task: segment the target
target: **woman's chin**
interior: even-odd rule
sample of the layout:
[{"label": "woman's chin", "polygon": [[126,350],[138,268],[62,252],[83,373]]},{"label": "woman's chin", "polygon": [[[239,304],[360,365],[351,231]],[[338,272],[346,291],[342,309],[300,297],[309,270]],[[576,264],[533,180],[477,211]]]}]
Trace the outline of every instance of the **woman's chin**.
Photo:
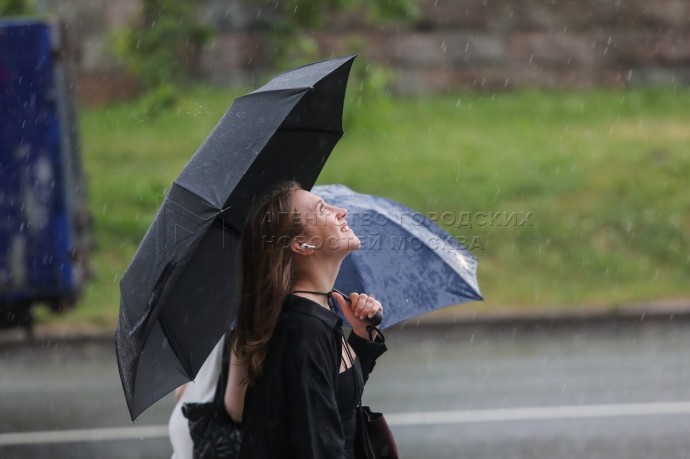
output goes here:
[{"label": "woman's chin", "polygon": [[361,248],[361,243],[359,239],[355,236],[351,237],[348,237],[341,239],[340,247],[339,251],[345,253],[349,253],[357,250]]},{"label": "woman's chin", "polygon": [[354,251],[360,249],[361,245],[361,243],[357,236],[356,237],[353,233],[353,237],[348,237],[347,239],[347,243],[346,247],[348,252]]}]

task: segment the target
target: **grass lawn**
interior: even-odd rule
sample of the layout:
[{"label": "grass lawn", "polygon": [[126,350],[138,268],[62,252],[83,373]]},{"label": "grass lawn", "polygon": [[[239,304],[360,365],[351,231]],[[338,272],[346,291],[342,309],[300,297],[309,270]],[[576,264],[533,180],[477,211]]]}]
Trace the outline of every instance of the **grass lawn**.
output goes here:
[{"label": "grass lawn", "polygon": [[[480,260],[478,276],[485,302],[461,307],[480,311],[508,308],[574,308],[584,304],[610,308],[655,298],[690,298],[690,136],[690,90],[661,88],[622,91],[548,92],[526,91],[492,94],[461,93],[422,98],[384,99],[358,104],[351,100],[346,107],[345,135],[336,148],[317,183],[343,183],[357,191],[390,197],[426,214],[444,215],[447,231],[470,242],[472,251]],[[195,89],[184,95],[178,109],[148,120],[135,103],[81,111],[81,135],[97,244],[93,260],[96,274],[77,309],[57,319],[41,313],[41,320],[114,327],[119,304],[118,282],[169,186],[240,91],[205,88]]]}]

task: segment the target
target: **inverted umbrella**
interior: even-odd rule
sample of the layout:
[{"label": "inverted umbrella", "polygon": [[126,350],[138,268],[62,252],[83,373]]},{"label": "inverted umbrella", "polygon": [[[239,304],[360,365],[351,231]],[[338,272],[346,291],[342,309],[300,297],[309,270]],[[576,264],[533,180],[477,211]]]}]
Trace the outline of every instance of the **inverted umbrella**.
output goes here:
[{"label": "inverted umbrella", "polygon": [[175,388],[193,379],[239,308],[239,289],[236,263],[240,236],[246,215],[254,199],[268,187],[285,179],[297,179],[305,189],[310,189],[342,133],[342,114],[346,84],[354,55],[315,63],[281,74],[259,89],[236,100],[176,179],[136,252],[120,284],[121,299],[116,337],[117,361],[127,404],[133,420],[144,410]]},{"label": "inverted umbrella", "polygon": [[424,215],[387,198],[357,193],[343,185],[314,186],[311,191],[329,203],[349,210],[346,218],[348,225],[361,241],[361,248],[347,255],[342,264],[334,287],[343,293],[360,292],[372,293],[385,307],[381,328],[385,328],[400,322],[443,307],[482,299],[476,277],[477,259],[454,237],[445,231]]}]

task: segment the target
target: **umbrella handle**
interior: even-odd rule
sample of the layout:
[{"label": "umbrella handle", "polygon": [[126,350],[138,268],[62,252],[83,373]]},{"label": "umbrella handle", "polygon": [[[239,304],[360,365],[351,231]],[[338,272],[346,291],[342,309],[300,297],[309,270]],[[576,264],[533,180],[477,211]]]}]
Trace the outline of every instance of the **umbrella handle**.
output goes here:
[{"label": "umbrella handle", "polygon": [[[378,326],[382,321],[382,310],[378,310],[373,317],[365,319],[368,321],[368,322],[375,326]],[[348,295],[346,295],[342,292],[334,288],[333,288],[332,292],[333,291],[340,294],[348,303],[349,304],[351,304],[351,300],[350,300]]]}]

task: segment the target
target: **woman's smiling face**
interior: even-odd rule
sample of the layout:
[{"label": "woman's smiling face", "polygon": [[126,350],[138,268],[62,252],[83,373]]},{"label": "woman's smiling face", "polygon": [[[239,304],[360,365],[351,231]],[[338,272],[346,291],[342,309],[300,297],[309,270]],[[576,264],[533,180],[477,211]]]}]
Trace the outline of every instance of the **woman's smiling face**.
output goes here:
[{"label": "woman's smiling face", "polygon": [[347,210],[327,203],[319,196],[306,190],[297,190],[293,196],[296,210],[300,214],[303,227],[303,234],[306,238],[306,243],[314,246],[318,249],[324,249],[347,252],[358,249],[360,245],[360,241],[348,225],[346,220]]}]

